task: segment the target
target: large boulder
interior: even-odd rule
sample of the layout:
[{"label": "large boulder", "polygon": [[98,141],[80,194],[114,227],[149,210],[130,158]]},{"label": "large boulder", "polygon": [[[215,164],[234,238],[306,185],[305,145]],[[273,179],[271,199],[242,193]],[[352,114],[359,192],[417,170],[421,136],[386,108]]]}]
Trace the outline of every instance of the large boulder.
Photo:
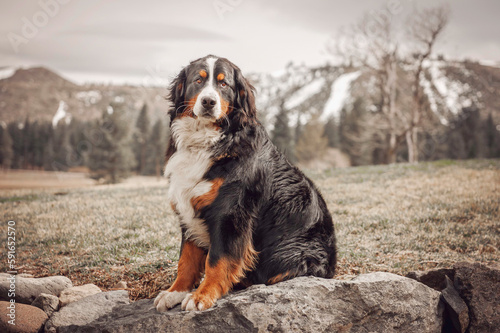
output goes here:
[{"label": "large boulder", "polygon": [[[85,323],[74,317],[73,322],[68,320],[64,327],[60,326],[54,330],[45,332],[92,332],[96,331],[115,332],[247,332],[431,332],[440,332],[442,323],[442,311],[439,305],[440,293],[414,280],[388,273],[373,273],[360,276],[350,281],[333,280],[310,277],[300,277],[270,286],[256,285],[245,290],[229,294],[222,299],[212,308],[205,311],[187,312],[180,310],[179,306],[167,312],[157,313],[152,300],[141,300],[129,305],[117,306],[111,311]],[[61,318],[67,315],[62,311],[83,300],[69,305],[51,318],[47,325],[56,317]],[[78,311],[89,311],[90,306],[78,308]]]},{"label": "large boulder", "polygon": [[422,283],[436,290],[441,291],[441,300],[443,303],[444,308],[443,321],[443,332],[456,333],[465,333],[469,324],[469,311],[465,302],[454,287],[452,280],[454,280],[455,274],[455,269],[451,268],[437,268],[425,271],[414,271],[407,274],[406,276]]},{"label": "large boulder", "polygon": [[454,286],[469,308],[469,313],[470,321],[469,332],[500,332],[500,269],[495,268],[476,263],[461,262],[454,265],[455,275],[454,282]]},{"label": "large boulder", "polygon": [[13,303],[4,301],[0,301],[0,332],[11,333],[38,333],[41,329],[48,318],[45,312],[38,308],[33,306],[19,303]]},{"label": "large boulder", "polygon": [[59,298],[60,302],[60,306],[63,307],[71,303],[79,300],[86,297],[102,292],[100,288],[93,284],[84,284],[86,285],[77,286],[66,289],[61,292]]},{"label": "large boulder", "polygon": [[[62,290],[72,287],[72,282],[67,277],[61,276],[56,276],[40,278],[27,278],[20,276],[15,276],[15,300],[19,303],[30,304],[42,293],[58,296]],[[9,274],[1,274],[0,279],[0,300],[10,301],[9,290],[14,284],[14,280]]]},{"label": "large boulder", "polygon": [[[83,298],[71,303],[64,307],[58,312],[54,313],[47,322],[45,326],[45,332],[55,333],[62,332],[73,332],[75,328],[87,325],[98,319],[100,317],[111,312],[115,307],[125,305],[130,303],[128,292],[124,290],[117,290],[119,291],[102,292]],[[140,332],[141,330],[136,331]]]}]

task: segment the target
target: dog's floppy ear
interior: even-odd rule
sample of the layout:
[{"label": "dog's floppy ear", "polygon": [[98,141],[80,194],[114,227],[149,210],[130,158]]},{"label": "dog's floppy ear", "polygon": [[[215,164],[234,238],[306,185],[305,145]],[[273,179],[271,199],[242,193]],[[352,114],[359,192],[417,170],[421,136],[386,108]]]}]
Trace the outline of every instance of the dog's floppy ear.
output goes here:
[{"label": "dog's floppy ear", "polygon": [[177,113],[182,112],[181,107],[184,102],[186,89],[186,81],[187,79],[186,70],[184,67],[181,71],[171,83],[169,89],[169,94],[168,99],[171,103],[171,108],[169,114],[170,114],[171,122],[175,118]]},{"label": "dog's floppy ear", "polygon": [[[186,82],[187,78],[186,74],[186,70],[184,67],[181,71],[171,83],[169,88],[169,92],[168,99],[171,104],[169,112],[170,120],[170,127],[178,112],[182,112],[182,106],[184,102],[186,89]],[[166,156],[165,160],[168,161],[172,155],[176,152],[176,148],[173,140],[171,135],[171,131],[169,131],[168,148],[167,146]]]},{"label": "dog's floppy ear", "polygon": [[235,74],[236,92],[236,104],[240,111],[240,120],[242,124],[246,124],[256,121],[257,113],[255,102],[255,89],[249,82],[242,74],[239,68],[236,67],[234,70]]}]

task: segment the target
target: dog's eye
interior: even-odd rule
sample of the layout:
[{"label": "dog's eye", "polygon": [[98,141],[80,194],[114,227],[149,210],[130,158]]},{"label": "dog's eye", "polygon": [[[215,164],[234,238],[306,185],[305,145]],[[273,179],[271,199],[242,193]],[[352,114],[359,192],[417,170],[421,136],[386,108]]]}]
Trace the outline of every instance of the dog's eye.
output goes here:
[{"label": "dog's eye", "polygon": [[228,85],[224,82],[220,82],[220,86],[224,88],[225,87]]},{"label": "dog's eye", "polygon": [[201,84],[202,82],[202,80],[201,79],[197,79],[196,82],[196,83]]}]

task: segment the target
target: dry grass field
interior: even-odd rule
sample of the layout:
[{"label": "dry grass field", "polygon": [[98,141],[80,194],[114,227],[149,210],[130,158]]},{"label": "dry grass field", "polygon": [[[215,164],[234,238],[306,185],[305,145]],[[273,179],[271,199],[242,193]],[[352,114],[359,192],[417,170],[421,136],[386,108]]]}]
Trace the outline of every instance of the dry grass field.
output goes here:
[{"label": "dry grass field", "polygon": [[[449,266],[458,261],[467,260],[486,263],[500,263],[500,160],[476,160],[472,161],[442,161],[412,165],[405,164],[338,169],[309,173],[324,195],[334,220],[338,241],[339,260],[336,278],[345,279],[358,274],[375,271],[385,271],[401,274],[414,270]],[[121,184],[93,186],[80,179],[82,187],[76,186],[73,179],[67,181],[60,174],[56,180],[58,185],[46,186],[49,178],[55,176],[48,174],[24,174],[24,184],[2,186],[8,174],[0,174],[1,240],[6,241],[8,220],[16,221],[17,261],[18,271],[40,276],[61,274],[69,277],[75,284],[94,283],[104,289],[109,289],[119,280],[127,281],[132,299],[153,297],[173,281],[180,242],[180,227],[166,200],[167,181],[146,177],[134,177]],[[6,250],[0,252],[0,271],[7,271]]]}]

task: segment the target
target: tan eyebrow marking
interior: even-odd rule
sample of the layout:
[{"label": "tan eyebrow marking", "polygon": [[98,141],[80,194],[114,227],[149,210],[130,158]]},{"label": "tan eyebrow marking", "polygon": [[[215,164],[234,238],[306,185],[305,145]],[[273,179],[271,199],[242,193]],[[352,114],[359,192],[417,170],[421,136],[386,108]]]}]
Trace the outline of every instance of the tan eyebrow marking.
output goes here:
[{"label": "tan eyebrow marking", "polygon": [[223,73],[220,73],[219,75],[218,73],[217,80],[220,81],[224,80],[225,76]]},{"label": "tan eyebrow marking", "polygon": [[206,78],[207,76],[207,72],[204,70],[200,70],[199,74],[202,78]]}]

